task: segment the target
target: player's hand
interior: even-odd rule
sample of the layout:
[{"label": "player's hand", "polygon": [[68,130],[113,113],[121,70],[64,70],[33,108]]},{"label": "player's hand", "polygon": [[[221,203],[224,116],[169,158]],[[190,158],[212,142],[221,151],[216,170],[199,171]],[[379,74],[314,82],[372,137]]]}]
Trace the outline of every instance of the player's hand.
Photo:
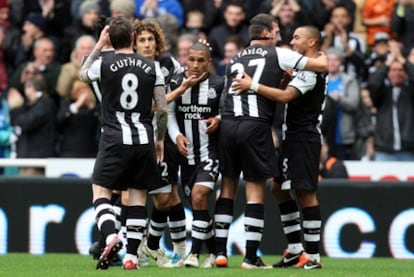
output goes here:
[{"label": "player's hand", "polygon": [[231,87],[236,93],[234,94],[237,95],[241,94],[241,93],[249,90],[251,85],[252,81],[251,77],[245,72],[243,72],[243,77],[241,78],[238,77],[234,78]]},{"label": "player's hand", "polygon": [[9,104],[10,109],[21,107],[24,105],[24,99],[23,97],[18,90],[14,88],[10,88],[7,95],[7,100]]},{"label": "player's hand", "polygon": [[215,117],[211,117],[205,120],[207,128],[205,132],[207,134],[212,134],[216,132],[218,130],[220,122],[220,119]]},{"label": "player's hand", "polygon": [[182,84],[183,85],[185,89],[192,87],[207,77],[208,72],[204,72],[198,76],[192,75],[185,79]]},{"label": "player's hand", "polygon": [[180,135],[177,136],[176,140],[177,148],[180,153],[181,154],[185,157],[187,157],[188,153],[188,151],[187,147],[190,143],[190,141],[184,136],[180,134]]},{"label": "player's hand", "polygon": [[109,31],[109,27],[108,25],[104,27],[100,34],[99,40],[98,40],[97,44],[101,50],[105,45],[106,45],[110,44]]},{"label": "player's hand", "polygon": [[280,89],[285,89],[290,81],[292,80],[293,72],[294,74],[294,70],[293,68],[289,68],[285,70],[282,75],[279,86]]},{"label": "player's hand", "polygon": [[164,141],[162,140],[157,140],[155,143],[156,156],[157,164],[161,163],[164,159]]}]

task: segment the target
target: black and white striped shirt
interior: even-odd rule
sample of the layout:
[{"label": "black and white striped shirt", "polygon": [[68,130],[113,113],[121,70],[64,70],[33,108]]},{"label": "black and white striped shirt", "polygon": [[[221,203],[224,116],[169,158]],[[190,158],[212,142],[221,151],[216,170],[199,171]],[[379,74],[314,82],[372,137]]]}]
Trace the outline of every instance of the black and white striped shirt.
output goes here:
[{"label": "black and white striped shirt", "polygon": [[[186,90],[184,94],[178,98],[173,102],[169,104],[169,113],[168,128],[169,134],[173,142],[176,142],[176,138],[180,134],[184,135],[191,143],[188,147],[189,155],[187,156],[188,164],[193,165],[208,159],[217,159],[217,134],[212,134],[208,135],[205,133],[207,126],[205,120],[211,117],[218,116],[221,93],[224,86],[224,79],[218,75],[210,73],[208,77],[194,86]],[[173,77],[170,83],[171,91],[180,86],[186,76],[183,73]]]}]

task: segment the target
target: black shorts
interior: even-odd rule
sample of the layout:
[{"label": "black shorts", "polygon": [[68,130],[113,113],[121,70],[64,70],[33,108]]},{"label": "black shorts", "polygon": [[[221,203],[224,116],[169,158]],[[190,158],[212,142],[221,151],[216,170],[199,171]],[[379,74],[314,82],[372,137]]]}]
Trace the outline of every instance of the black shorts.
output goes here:
[{"label": "black shorts", "polygon": [[178,177],[179,163],[186,158],[182,156],[179,152],[176,145],[170,138],[167,133],[165,138],[164,145],[164,162],[166,163],[167,169],[168,179],[170,183],[170,184],[174,185],[178,183]]},{"label": "black shorts", "polygon": [[264,180],[277,175],[277,160],[272,138],[271,127],[266,123],[258,120],[240,119],[222,119],[219,134],[219,146],[220,170],[223,177],[239,178],[241,172],[243,172],[243,176],[246,181],[255,181]]},{"label": "black shorts", "polygon": [[148,191],[149,194],[169,193],[173,192],[172,191],[172,185],[168,177],[168,167],[167,163],[164,161],[158,164],[158,175],[159,187]]},{"label": "black shorts", "polygon": [[101,139],[98,152],[93,171],[92,180],[93,183],[113,190],[125,190],[129,188],[153,190],[161,186],[158,167],[156,162],[155,149],[153,143],[142,145],[132,145],[116,144],[105,141]]},{"label": "black shorts", "polygon": [[194,165],[183,164],[181,167],[181,180],[184,192],[184,197],[190,198],[192,189],[195,184],[202,185],[214,190],[215,185],[219,174],[218,171],[218,160],[209,159],[198,164]]},{"label": "black shorts", "polygon": [[282,189],[286,190],[293,189],[303,189],[312,191],[316,191],[318,186],[319,165],[320,159],[321,145],[320,143],[301,141],[292,141],[284,140],[282,143],[280,158],[279,169],[281,173],[275,180],[277,183],[281,184]]}]

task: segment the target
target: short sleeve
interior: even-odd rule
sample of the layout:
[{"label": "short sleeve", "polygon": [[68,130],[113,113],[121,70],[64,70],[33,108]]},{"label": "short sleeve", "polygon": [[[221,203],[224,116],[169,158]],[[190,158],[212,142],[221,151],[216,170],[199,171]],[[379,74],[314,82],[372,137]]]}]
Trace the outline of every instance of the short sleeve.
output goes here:
[{"label": "short sleeve", "polygon": [[298,70],[301,70],[305,68],[308,58],[300,54],[299,53],[287,48],[284,48],[276,47],[276,51],[277,53],[279,66],[284,70],[291,68]]},{"label": "short sleeve", "polygon": [[293,79],[289,82],[288,86],[290,86],[294,87],[300,91],[303,96],[306,92],[313,90],[312,89],[315,87],[316,83],[316,73],[309,71],[299,71]]}]

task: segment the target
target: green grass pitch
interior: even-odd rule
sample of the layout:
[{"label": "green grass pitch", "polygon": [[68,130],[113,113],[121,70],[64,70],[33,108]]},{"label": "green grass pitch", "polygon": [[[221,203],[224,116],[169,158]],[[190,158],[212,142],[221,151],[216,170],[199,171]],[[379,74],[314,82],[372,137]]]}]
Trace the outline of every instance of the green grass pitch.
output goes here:
[{"label": "green grass pitch", "polygon": [[[185,268],[163,269],[156,266],[155,262],[151,261],[149,266],[142,267],[137,271],[125,271],[120,267],[111,267],[107,270],[95,270],[96,261],[88,256],[73,254],[54,254],[36,255],[15,253],[4,255],[0,255],[0,276],[10,276],[14,277],[21,276],[69,276],[73,277],[82,276],[132,276],[157,277],[161,276],[172,277],[177,276],[198,277],[221,276],[229,277],[233,276],[238,277],[246,276],[253,277],[271,276],[284,277],[294,277],[299,276],[314,277],[322,277],[327,276],[334,277],[338,276],[342,277],[361,276],[389,277],[414,276],[414,260],[399,260],[391,258],[349,259],[337,259],[322,257],[323,269],[317,270],[274,269],[264,270],[245,270],[239,269],[243,258],[240,256],[232,256],[229,261],[229,268],[223,268],[201,269],[193,268]],[[265,263],[271,264],[280,258],[280,256],[262,256]],[[201,255],[200,263],[205,258]]]}]

